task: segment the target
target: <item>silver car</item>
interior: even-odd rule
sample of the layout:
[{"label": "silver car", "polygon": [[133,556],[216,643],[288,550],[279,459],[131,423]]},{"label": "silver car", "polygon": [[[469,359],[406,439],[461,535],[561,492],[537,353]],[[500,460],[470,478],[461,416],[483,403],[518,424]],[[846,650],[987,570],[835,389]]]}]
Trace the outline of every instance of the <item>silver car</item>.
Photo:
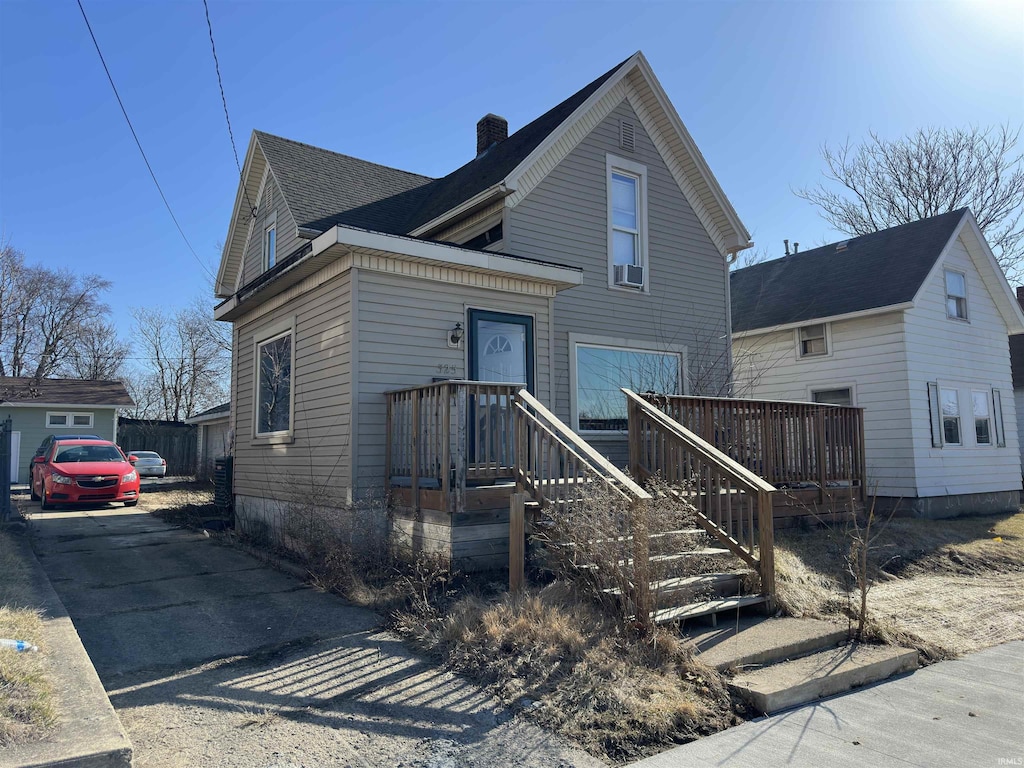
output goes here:
[{"label": "silver car", "polygon": [[140,477],[164,477],[166,472],[166,461],[157,453],[153,451],[139,451],[130,451],[131,456],[138,457],[134,465]]}]

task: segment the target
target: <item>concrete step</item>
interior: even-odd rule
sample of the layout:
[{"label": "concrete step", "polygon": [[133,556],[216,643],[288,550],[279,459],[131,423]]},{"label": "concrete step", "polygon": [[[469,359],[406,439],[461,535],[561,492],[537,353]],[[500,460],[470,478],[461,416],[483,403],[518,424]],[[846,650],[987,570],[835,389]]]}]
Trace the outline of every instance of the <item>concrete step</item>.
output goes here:
[{"label": "concrete step", "polygon": [[766,603],[768,598],[758,595],[753,595],[696,602],[686,605],[661,609],[652,613],[652,618],[655,624],[665,624],[688,619],[717,614],[724,611],[737,609]]},{"label": "concrete step", "polygon": [[886,646],[849,644],[792,660],[769,665],[753,671],[740,673],[729,682],[730,689],[747,701],[759,712],[769,714],[847,691],[854,688],[884,680],[894,675],[915,670],[918,666],[917,650]]},{"label": "concrete step", "polygon": [[819,620],[784,617],[776,618],[743,618],[739,621],[719,628],[688,631],[687,636],[697,647],[703,662],[721,671],[757,665],[764,665],[795,658],[846,643],[849,639],[848,626]]}]

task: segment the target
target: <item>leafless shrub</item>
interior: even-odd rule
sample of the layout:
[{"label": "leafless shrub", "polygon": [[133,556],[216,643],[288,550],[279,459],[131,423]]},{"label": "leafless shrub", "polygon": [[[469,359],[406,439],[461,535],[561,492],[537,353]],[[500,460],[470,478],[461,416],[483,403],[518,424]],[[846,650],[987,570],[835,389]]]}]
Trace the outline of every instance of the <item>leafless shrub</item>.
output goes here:
[{"label": "leafless shrub", "polygon": [[[563,510],[554,510],[543,519],[536,537],[544,545],[546,566],[558,576],[575,584],[581,591],[624,619],[642,624],[641,613],[657,607],[670,577],[681,578],[714,572],[721,568],[722,562],[705,553],[713,541],[698,522],[695,508],[685,498],[685,494],[657,479],[647,484],[654,499],[647,503],[631,505],[614,491],[595,485],[589,487]],[[708,595],[698,591],[687,596],[690,601],[703,599]]]}]

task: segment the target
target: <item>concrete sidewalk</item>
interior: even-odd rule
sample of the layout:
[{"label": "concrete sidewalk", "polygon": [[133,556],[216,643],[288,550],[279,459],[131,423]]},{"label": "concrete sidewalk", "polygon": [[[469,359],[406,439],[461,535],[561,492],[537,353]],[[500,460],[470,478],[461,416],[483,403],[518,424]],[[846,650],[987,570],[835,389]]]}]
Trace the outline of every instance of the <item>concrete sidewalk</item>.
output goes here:
[{"label": "concrete sidewalk", "polygon": [[1023,766],[1024,762],[1024,641],[1014,641],[957,660],[939,663],[904,677],[742,725],[633,764],[634,768],[681,768],[795,766],[841,768],[862,768],[868,766]]}]

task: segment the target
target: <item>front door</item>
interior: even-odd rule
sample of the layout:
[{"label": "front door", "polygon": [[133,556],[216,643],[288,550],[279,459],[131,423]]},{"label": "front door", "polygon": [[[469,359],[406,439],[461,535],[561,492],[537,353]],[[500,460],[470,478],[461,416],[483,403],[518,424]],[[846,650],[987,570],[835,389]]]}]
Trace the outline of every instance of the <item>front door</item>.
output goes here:
[{"label": "front door", "polygon": [[[533,317],[480,310],[470,310],[468,318],[469,334],[469,363],[470,379],[481,382],[525,385],[530,392],[534,390],[534,332]],[[470,397],[469,451],[478,466],[471,469],[471,474],[483,481],[511,477],[514,459],[511,399],[508,395],[485,394],[481,393]]]},{"label": "front door", "polygon": [[469,310],[469,360],[470,380],[499,383],[525,384],[528,390],[534,391],[534,349],[533,318],[529,316],[509,314],[480,310]]}]

